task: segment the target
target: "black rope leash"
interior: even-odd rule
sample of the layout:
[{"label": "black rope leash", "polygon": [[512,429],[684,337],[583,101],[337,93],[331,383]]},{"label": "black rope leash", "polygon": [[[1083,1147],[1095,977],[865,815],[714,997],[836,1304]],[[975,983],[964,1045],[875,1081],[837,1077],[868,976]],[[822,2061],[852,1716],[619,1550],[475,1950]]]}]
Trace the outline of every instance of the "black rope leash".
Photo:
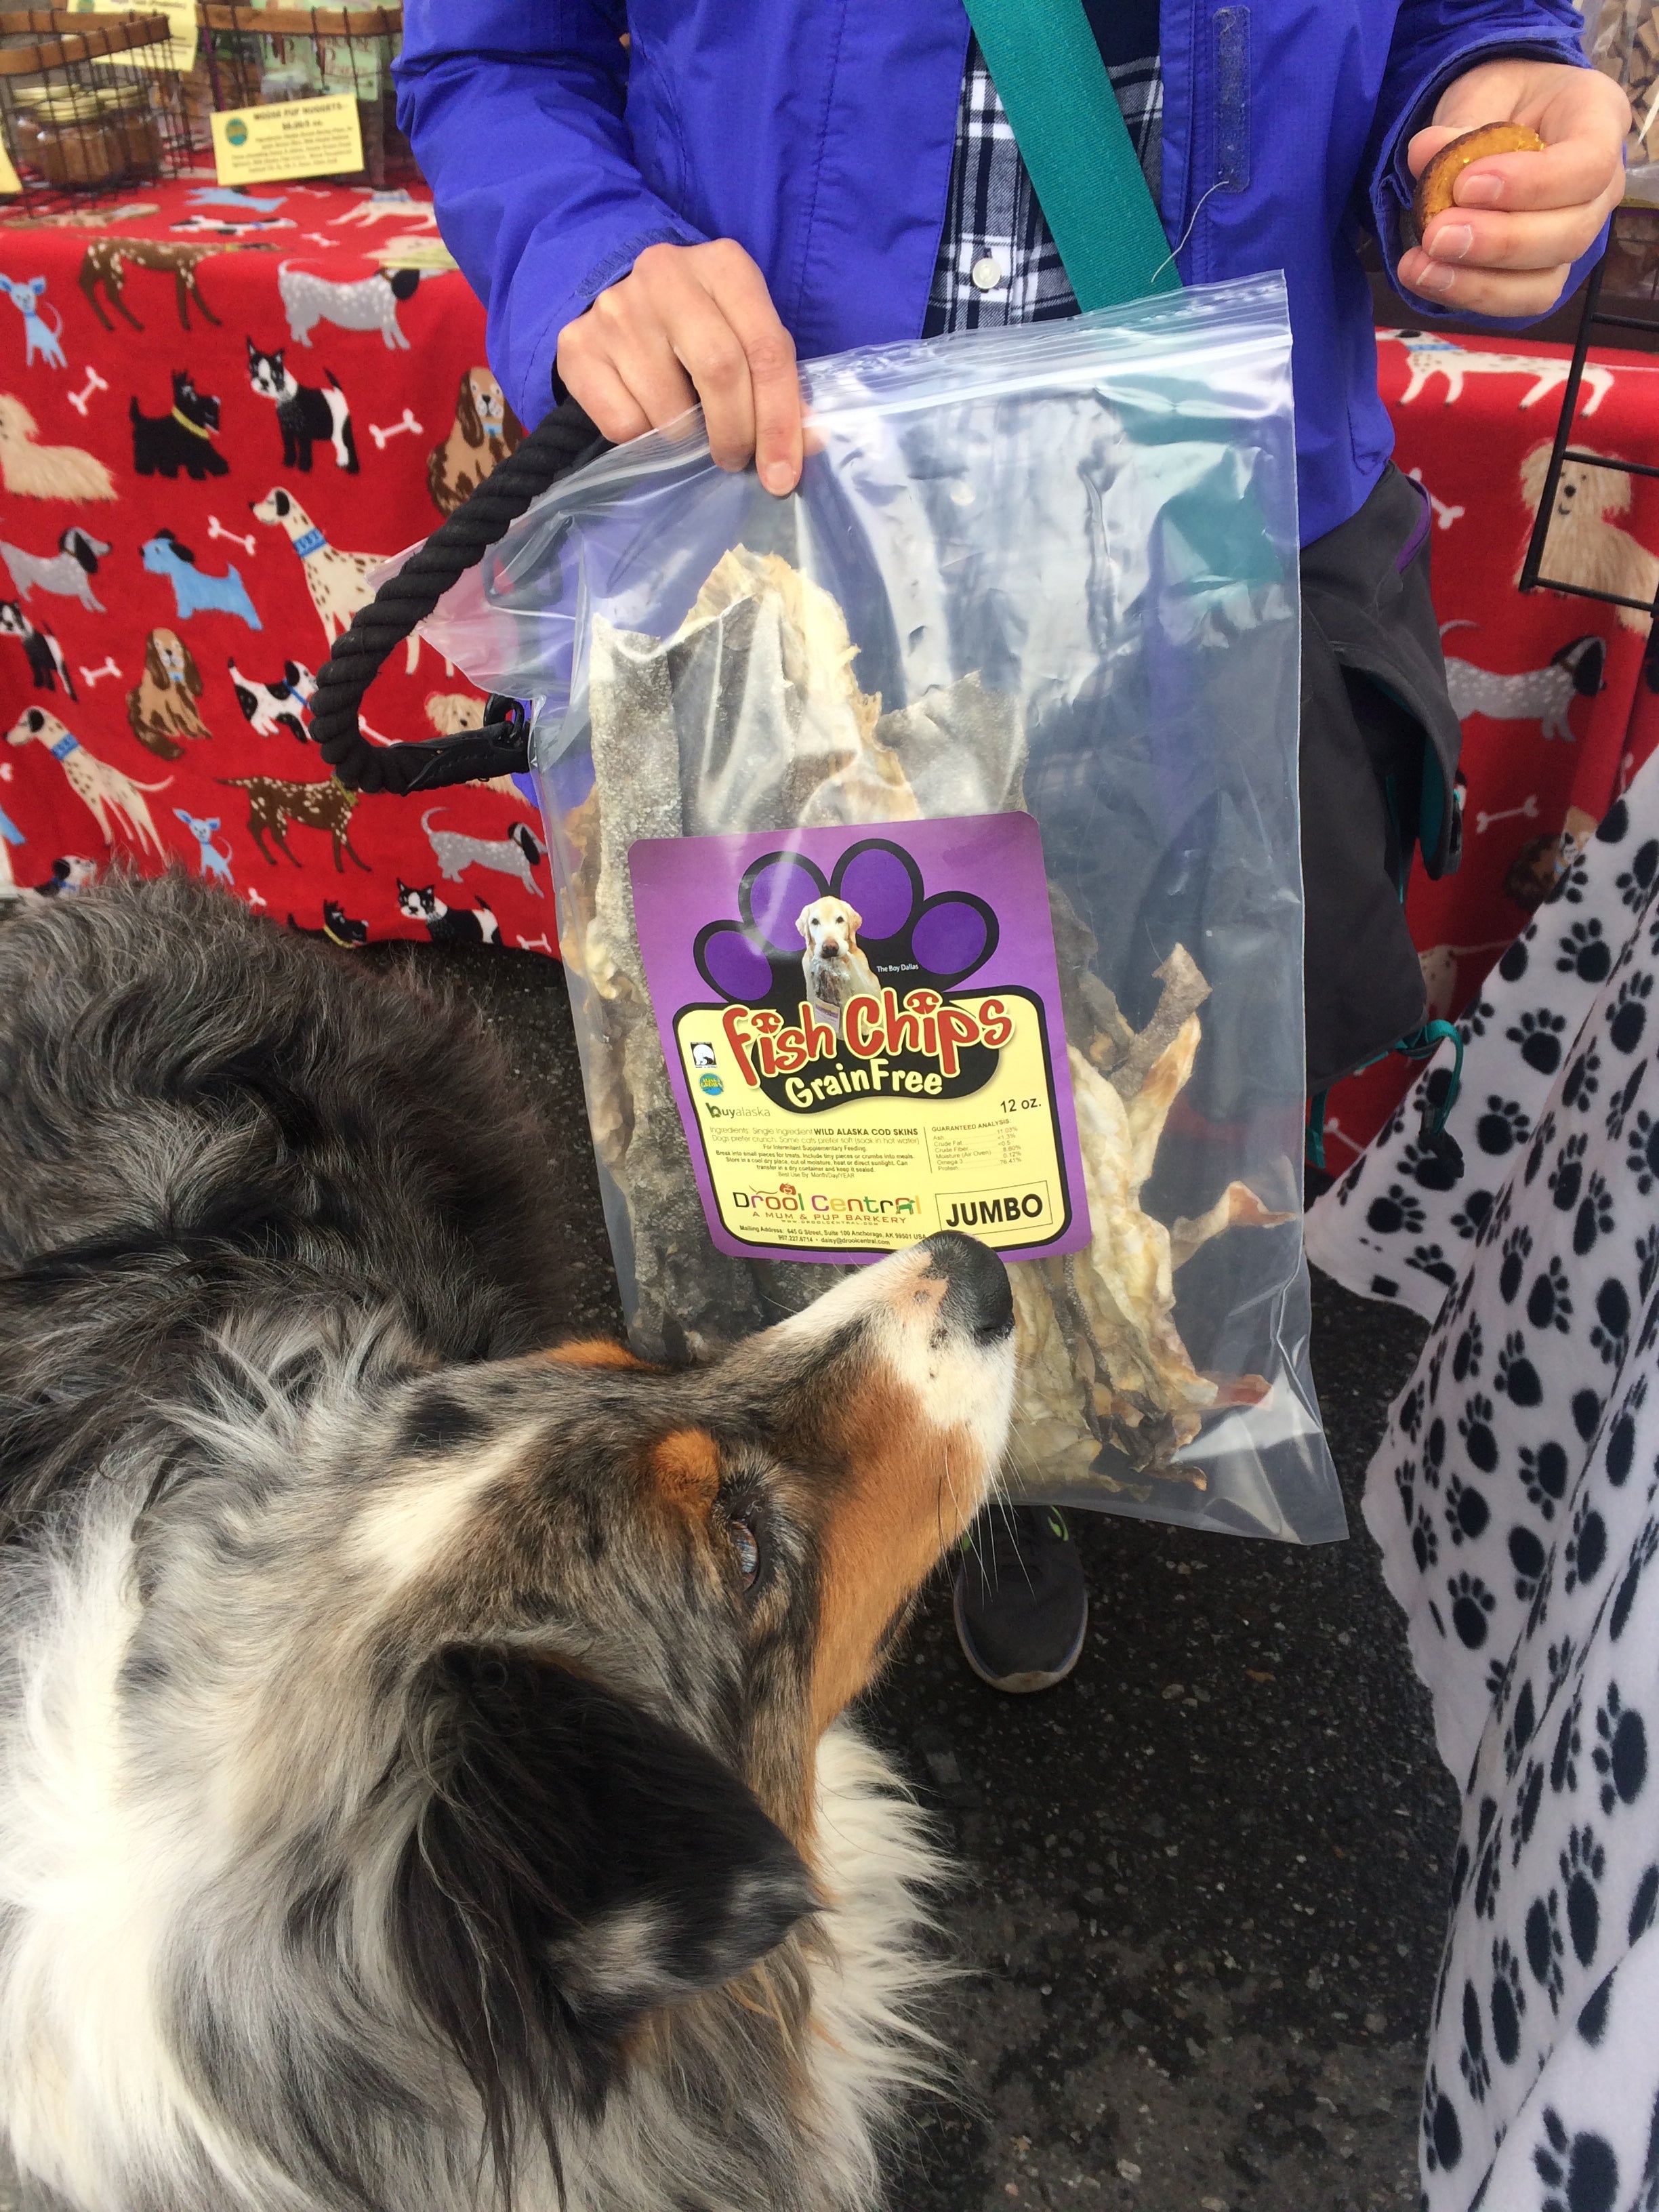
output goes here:
[{"label": "black rope leash", "polygon": [[362,734],[358,714],[366,692],[388,656],[434,608],[444,592],[484,556],[543,491],[609,448],[584,410],[569,399],[557,405],[379,590],[335,641],[318,676],[310,731],[339,781],[361,792],[402,795],[525,770],[528,764],[528,726],[518,702],[492,696],[483,727],[387,746],[373,744]]}]

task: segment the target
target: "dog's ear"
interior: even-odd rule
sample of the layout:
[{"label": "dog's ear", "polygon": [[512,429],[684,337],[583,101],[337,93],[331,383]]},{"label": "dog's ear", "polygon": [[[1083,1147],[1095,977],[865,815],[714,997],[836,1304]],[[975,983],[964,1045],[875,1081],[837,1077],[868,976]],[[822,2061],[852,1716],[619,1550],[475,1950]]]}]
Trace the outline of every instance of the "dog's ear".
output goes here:
[{"label": "dog's ear", "polygon": [[153,629],[147,637],[144,662],[146,680],[152,688],[159,690],[167,688],[168,678],[158,641],[161,634]]},{"label": "dog's ear", "polygon": [[472,376],[476,372],[469,370],[462,373],[459,381],[456,410],[456,422],[468,447],[476,448],[483,443],[483,433],[472,392]]},{"label": "dog's ear", "polygon": [[851,931],[855,935],[863,925],[863,919],[860,914],[844,900],[842,902]]},{"label": "dog's ear", "polygon": [[465,2066],[481,2097],[498,2166],[510,2155],[511,2107],[521,2100],[544,2111],[550,2070],[574,2066],[586,2087],[599,2087],[626,2031],[661,2004],[726,1982],[760,1960],[817,1905],[801,1858],[735,1774],[693,1740],[599,1685],[517,1648],[453,1648],[431,1664],[410,1708],[410,1757],[428,1792],[400,1857],[391,1930],[402,1972],[418,2005]]},{"label": "dog's ear", "polygon": [[1592,697],[1605,689],[1604,670],[1607,649],[1605,641],[1598,637],[1589,640],[1573,673],[1574,690],[1578,696]]},{"label": "dog's ear", "polygon": [[805,905],[796,918],[795,926],[804,943],[810,945],[809,919],[817,902],[814,900]]},{"label": "dog's ear", "polygon": [[391,270],[382,270],[395,299],[402,302],[411,298],[418,289],[421,273],[417,268],[406,267]]},{"label": "dog's ear", "polygon": [[182,685],[192,701],[201,696],[203,689],[202,679],[188,647],[181,639],[179,642],[179,649],[182,662]]},{"label": "dog's ear", "polygon": [[526,434],[523,425],[510,405],[503,397],[503,410],[502,444],[505,451],[509,456],[523,442]]}]

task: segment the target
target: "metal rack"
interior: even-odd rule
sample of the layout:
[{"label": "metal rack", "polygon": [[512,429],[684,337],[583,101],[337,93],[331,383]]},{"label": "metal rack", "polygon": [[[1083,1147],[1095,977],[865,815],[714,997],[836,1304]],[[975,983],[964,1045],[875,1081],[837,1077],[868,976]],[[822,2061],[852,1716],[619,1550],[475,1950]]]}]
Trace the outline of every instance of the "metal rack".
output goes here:
[{"label": "metal rack", "polygon": [[415,181],[419,177],[407,141],[397,129],[390,69],[401,46],[403,19],[401,5],[343,8],[260,6],[246,0],[199,0],[196,12],[202,45],[198,72],[204,70],[213,109],[219,112],[348,93],[357,99],[364,155],[364,169],[356,173],[375,186]]},{"label": "metal rack", "polygon": [[[1573,446],[1571,441],[1587,357],[1595,329],[1618,329],[1651,336],[1659,330],[1659,299],[1651,315],[1638,316],[1603,310],[1601,305],[1608,259],[1605,255],[1593,271],[1586,287],[1575,347],[1538,512],[1519,579],[1519,588],[1525,593],[1538,588],[1551,589],[1650,614],[1656,626],[1650,639],[1647,662],[1650,678],[1659,677],[1659,594],[1651,602],[1543,574],[1541,570],[1564,464],[1569,461],[1582,466],[1659,480],[1659,466],[1626,459],[1614,461]],[[1614,212],[1615,233],[1620,215],[1630,212],[1650,216],[1652,210],[1636,204]]]},{"label": "metal rack", "polygon": [[161,57],[173,33],[164,15],[94,16],[58,9],[0,10],[0,128],[20,184],[25,210],[106,197],[190,167],[193,156],[181,75]]}]

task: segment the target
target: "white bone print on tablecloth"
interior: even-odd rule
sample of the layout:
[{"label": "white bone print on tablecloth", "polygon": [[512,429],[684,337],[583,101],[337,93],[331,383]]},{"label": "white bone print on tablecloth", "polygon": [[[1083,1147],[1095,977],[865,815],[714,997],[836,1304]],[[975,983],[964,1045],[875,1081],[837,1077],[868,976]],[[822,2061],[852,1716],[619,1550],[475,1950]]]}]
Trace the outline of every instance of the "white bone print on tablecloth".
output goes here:
[{"label": "white bone print on tablecloth", "polygon": [[107,657],[100,667],[93,668],[81,665],[79,672],[84,684],[90,690],[106,677],[119,679],[123,672],[112,658]]},{"label": "white bone print on tablecloth", "polygon": [[257,551],[257,540],[252,533],[242,535],[226,527],[216,515],[208,516],[208,535],[210,539],[225,539],[243,548],[251,557]]},{"label": "white bone print on tablecloth", "polygon": [[88,365],[86,371],[87,381],[81,392],[72,392],[67,395],[70,404],[84,420],[87,416],[88,404],[94,392],[107,392],[110,386],[92,365]]},{"label": "white bone print on tablecloth", "polygon": [[408,433],[417,436],[422,434],[422,425],[414,417],[410,410],[406,406],[399,421],[387,427],[371,424],[368,427],[379,451],[383,451],[389,440],[397,435]]},{"label": "white bone print on tablecloth", "polygon": [[1498,823],[1516,819],[1534,820],[1538,818],[1538,802],[1535,794],[1529,794],[1520,805],[1509,810],[1494,811],[1480,811],[1476,815],[1476,835],[1484,835],[1489,828]]}]

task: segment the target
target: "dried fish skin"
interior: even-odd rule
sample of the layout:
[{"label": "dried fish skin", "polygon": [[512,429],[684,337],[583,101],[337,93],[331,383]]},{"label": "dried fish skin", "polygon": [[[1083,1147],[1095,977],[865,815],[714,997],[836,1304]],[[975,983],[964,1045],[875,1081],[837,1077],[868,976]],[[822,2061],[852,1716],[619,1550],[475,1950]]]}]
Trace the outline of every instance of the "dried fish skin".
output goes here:
[{"label": "dried fish skin", "polygon": [[1018,699],[985,689],[976,671],[950,685],[930,688],[911,704],[883,715],[873,731],[877,742],[890,748],[915,795],[923,819],[1024,811],[1025,734]]},{"label": "dried fish skin", "polygon": [[599,856],[593,913],[582,950],[582,966],[597,990],[605,997],[614,997],[625,985],[647,998],[635,930],[629,850],[637,837],[676,837],[684,833],[670,677],[659,641],[616,628],[596,616],[590,649],[589,708],[596,790],[599,791]]}]

